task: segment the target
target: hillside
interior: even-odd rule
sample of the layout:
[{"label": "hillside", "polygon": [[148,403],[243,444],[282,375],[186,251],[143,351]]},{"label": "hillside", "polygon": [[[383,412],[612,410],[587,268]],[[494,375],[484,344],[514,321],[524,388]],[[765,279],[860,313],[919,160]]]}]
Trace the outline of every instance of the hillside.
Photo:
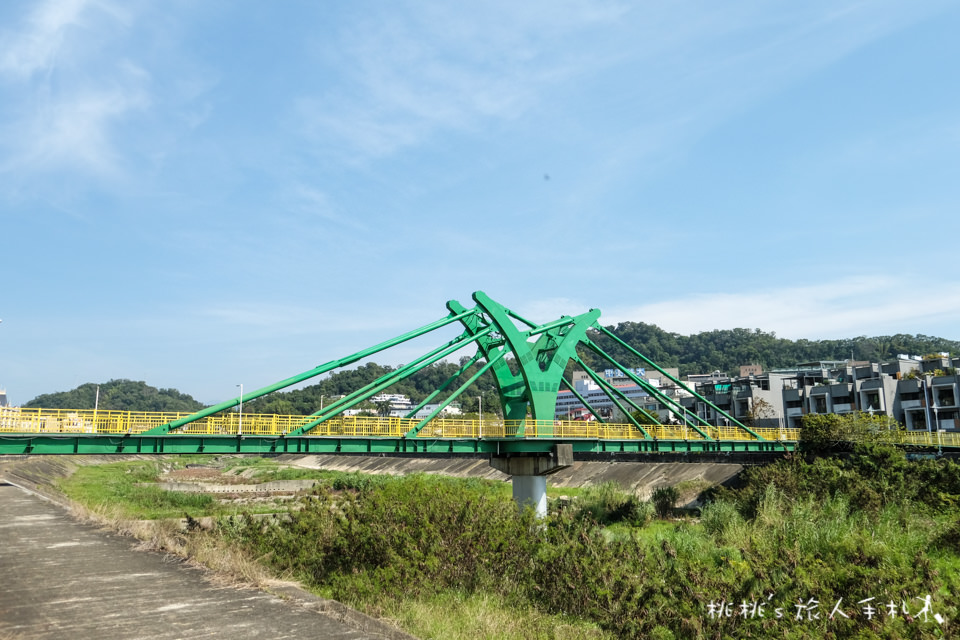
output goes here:
[{"label": "hillside", "polygon": [[[740,365],[759,364],[766,370],[789,367],[801,362],[850,359],[875,361],[893,359],[899,354],[923,355],[943,351],[960,354],[960,342],[931,336],[899,334],[892,336],[859,337],[835,340],[793,340],[777,338],[775,333],[741,328],[726,330],[715,330],[686,336],[668,332],[654,325],[637,322],[626,322],[606,328],[658,364],[665,367],[679,367],[681,376],[693,373],[707,373],[717,370],[725,373],[738,374]],[[626,366],[641,366],[637,358],[605,336],[595,333],[590,336],[609,354]],[[591,352],[582,354],[585,361],[593,367],[602,369],[608,366],[597,356]]]},{"label": "hillside", "polygon": [[24,407],[60,408],[67,409],[93,409],[96,401],[97,386],[100,388],[98,409],[103,410],[181,412],[194,412],[206,406],[194,398],[175,389],[158,389],[143,382],[123,379],[115,379],[99,385],[95,383],[85,383],[70,391],[43,394],[26,403]]}]

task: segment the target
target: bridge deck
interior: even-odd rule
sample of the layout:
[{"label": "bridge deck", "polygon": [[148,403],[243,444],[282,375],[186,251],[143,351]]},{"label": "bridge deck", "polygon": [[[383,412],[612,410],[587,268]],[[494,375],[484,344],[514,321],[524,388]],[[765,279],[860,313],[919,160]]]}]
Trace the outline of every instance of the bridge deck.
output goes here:
[{"label": "bridge deck", "polygon": [[[647,436],[632,425],[574,421],[506,421],[435,418],[412,439],[404,435],[419,422],[413,419],[339,416],[321,423],[304,435],[286,435],[310,421],[311,417],[249,414],[225,413],[195,421],[171,433],[160,435],[143,435],[145,431],[190,415],[170,413],[5,408],[0,411],[0,454],[218,453],[315,453],[488,454],[548,452],[556,443],[572,443],[575,453],[712,453],[723,452],[774,453],[794,450],[802,435],[798,429],[753,429],[759,438],[737,427],[701,427],[710,437],[706,438],[692,428],[681,425],[645,425]],[[894,430],[881,434],[883,440],[896,444],[928,448],[960,448],[960,434]]]}]

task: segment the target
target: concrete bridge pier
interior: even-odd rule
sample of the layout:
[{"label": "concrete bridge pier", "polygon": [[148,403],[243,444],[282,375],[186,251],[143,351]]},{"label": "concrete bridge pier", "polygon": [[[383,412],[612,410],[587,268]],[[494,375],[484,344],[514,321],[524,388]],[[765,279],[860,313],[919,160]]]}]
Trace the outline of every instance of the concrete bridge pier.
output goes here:
[{"label": "concrete bridge pier", "polygon": [[494,455],[490,462],[492,467],[512,477],[513,498],[521,508],[532,505],[538,518],[544,518],[547,514],[546,476],[572,465],[573,461],[572,444],[558,444],[553,446],[549,454],[535,453],[521,453]]}]

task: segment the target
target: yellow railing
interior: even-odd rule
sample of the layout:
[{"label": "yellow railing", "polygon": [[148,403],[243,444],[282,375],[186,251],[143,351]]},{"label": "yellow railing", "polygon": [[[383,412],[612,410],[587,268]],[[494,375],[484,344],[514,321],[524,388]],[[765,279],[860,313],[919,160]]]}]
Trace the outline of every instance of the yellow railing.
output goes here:
[{"label": "yellow railing", "polygon": [[[75,410],[0,407],[0,432],[14,433],[115,434],[137,434],[190,415],[182,413]],[[631,424],[603,424],[595,421],[529,420],[524,421],[474,420],[451,418],[438,418],[425,425],[418,434],[418,438],[449,438],[472,439],[516,436],[522,428],[524,437],[571,439],[580,438],[614,440],[644,439],[644,435]],[[401,437],[419,424],[417,419],[342,416],[330,419],[310,430],[309,436]],[[298,429],[310,421],[311,417],[267,414],[242,414],[242,433],[249,435],[282,435]],[[192,422],[173,433],[217,435],[238,434],[241,430],[240,416],[233,411]],[[923,431],[890,431],[883,434],[883,440],[900,444],[960,447],[960,432],[934,433]],[[651,438],[670,440],[703,440],[694,428],[678,425],[644,425]],[[720,440],[754,440],[753,436],[739,427],[699,427],[712,438]],[[755,432],[766,441],[799,441],[801,436],[799,428],[756,428]]]}]

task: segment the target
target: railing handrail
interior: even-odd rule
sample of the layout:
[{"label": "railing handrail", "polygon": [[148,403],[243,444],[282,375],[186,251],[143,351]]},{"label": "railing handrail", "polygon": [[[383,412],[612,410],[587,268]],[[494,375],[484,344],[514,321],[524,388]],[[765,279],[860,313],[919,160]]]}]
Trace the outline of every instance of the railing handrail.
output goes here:
[{"label": "railing handrail", "polygon": [[[161,412],[0,407],[0,433],[138,434],[191,413],[187,412]],[[486,416],[482,419],[446,416],[435,418],[418,434],[417,438],[498,438],[515,436],[523,426],[525,438],[628,440],[645,439],[643,433],[630,424],[601,423],[596,421],[544,420],[507,421]],[[415,419],[368,416],[338,416],[319,425],[307,434],[315,436],[401,437],[419,422]],[[243,413],[242,434],[282,436],[298,428],[310,416]],[[953,447],[960,446],[960,432],[940,432],[891,430],[882,433],[881,440],[894,443]],[[174,433],[224,435],[237,434],[241,426],[238,412],[223,412],[189,424]],[[651,438],[666,440],[704,440],[697,431],[683,425],[662,425],[644,425]],[[754,428],[757,435],[768,441],[796,442],[802,440],[799,428]],[[703,427],[711,438],[723,441],[756,439],[741,429],[730,427]]]}]

